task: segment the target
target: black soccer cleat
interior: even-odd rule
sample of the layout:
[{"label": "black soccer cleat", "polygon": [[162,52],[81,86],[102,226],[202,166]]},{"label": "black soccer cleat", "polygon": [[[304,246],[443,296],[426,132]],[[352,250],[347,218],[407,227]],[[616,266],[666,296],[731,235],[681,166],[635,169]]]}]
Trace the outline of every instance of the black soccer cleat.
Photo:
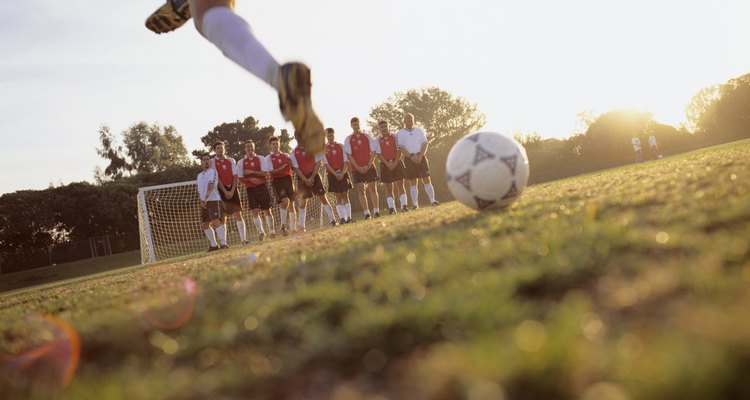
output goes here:
[{"label": "black soccer cleat", "polygon": [[219,250],[219,247],[217,246],[210,246],[206,252],[211,252]]}]

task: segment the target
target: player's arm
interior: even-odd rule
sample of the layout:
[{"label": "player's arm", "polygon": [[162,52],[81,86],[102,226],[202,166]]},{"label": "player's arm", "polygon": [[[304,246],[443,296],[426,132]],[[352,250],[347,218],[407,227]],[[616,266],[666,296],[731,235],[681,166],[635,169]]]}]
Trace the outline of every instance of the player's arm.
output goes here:
[{"label": "player's arm", "polygon": [[361,173],[361,170],[363,168],[359,166],[354,158],[351,154],[347,154],[348,157],[350,161],[349,161],[353,168],[353,170],[354,170]]},{"label": "player's arm", "polygon": [[420,150],[419,157],[420,162],[426,155],[426,153],[429,147],[429,142],[427,141],[425,141],[422,145]]},{"label": "player's arm", "polygon": [[324,163],[324,167],[326,170],[328,172],[333,175],[337,175],[337,173],[330,165],[327,160],[327,157],[325,157],[326,162]]},{"label": "player's arm", "polygon": [[299,163],[294,155],[291,159],[292,163],[292,167],[299,180],[303,183],[309,186],[308,180],[302,172],[300,168],[300,167]]},{"label": "player's arm", "polygon": [[236,161],[233,160],[232,167],[232,171],[233,175],[232,184],[230,191],[230,194],[234,195],[236,191],[239,182],[238,177],[237,165]]}]

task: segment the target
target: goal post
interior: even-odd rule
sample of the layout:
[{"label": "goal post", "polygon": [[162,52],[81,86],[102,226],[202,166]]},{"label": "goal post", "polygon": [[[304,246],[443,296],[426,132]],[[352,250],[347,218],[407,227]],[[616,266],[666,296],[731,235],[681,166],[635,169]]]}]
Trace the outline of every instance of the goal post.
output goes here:
[{"label": "goal post", "polygon": [[[196,181],[187,181],[139,188],[137,197],[141,258],[143,264],[207,251],[208,242],[201,227],[201,214]],[[328,226],[328,219],[324,214],[319,200],[315,197],[307,201],[306,225],[307,231]],[[251,245],[258,240],[258,231],[253,222],[252,214],[248,207],[244,186],[240,185],[237,191],[243,206],[242,216],[245,222],[247,238]],[[272,214],[274,218],[274,230],[269,227],[262,212],[260,218],[265,231],[269,233],[273,230],[280,234],[280,220],[279,203],[271,187],[269,181],[268,186],[272,195]],[[232,215],[228,215],[226,220],[227,238],[229,246],[240,245],[241,241],[235,219]],[[336,212],[335,199],[331,193],[326,196],[333,209],[334,217],[340,219]],[[326,174],[321,174],[325,187],[327,187]]]}]

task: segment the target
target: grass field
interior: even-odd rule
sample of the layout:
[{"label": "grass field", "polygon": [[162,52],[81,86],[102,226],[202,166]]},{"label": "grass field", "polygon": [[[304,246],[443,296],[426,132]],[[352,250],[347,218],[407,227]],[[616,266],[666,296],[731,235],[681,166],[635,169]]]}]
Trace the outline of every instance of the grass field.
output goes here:
[{"label": "grass field", "polygon": [[46,284],[60,284],[76,278],[137,265],[141,263],[139,250],[132,251],[94,258],[90,258],[72,262],[59,264],[54,266],[40,268],[0,275],[0,294],[10,295],[14,292],[30,286],[38,286]]},{"label": "grass field", "polygon": [[[59,397],[67,399],[581,399],[750,399],[750,142],[744,141],[660,160],[532,187],[511,208],[480,215],[456,203],[314,232],[302,236],[151,265],[134,267],[0,296],[0,353],[10,354],[0,364],[2,398]],[[72,371],[75,351],[73,328],[80,337],[81,349],[77,370]],[[66,374],[71,383],[60,393],[54,391],[64,385]],[[34,315],[55,315],[56,320],[44,320]]]}]

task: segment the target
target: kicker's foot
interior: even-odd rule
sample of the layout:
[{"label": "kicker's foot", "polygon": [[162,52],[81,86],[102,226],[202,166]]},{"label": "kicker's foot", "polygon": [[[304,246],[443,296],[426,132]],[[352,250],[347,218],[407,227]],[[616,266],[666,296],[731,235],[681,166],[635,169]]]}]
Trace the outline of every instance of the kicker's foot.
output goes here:
[{"label": "kicker's foot", "polygon": [[315,154],[322,153],[325,148],[325,137],[323,125],[312,107],[311,98],[311,87],[310,70],[305,64],[293,62],[285,64],[280,67],[279,80],[279,100],[281,113],[287,121],[291,121],[295,129],[300,135],[300,143],[305,150]]}]

